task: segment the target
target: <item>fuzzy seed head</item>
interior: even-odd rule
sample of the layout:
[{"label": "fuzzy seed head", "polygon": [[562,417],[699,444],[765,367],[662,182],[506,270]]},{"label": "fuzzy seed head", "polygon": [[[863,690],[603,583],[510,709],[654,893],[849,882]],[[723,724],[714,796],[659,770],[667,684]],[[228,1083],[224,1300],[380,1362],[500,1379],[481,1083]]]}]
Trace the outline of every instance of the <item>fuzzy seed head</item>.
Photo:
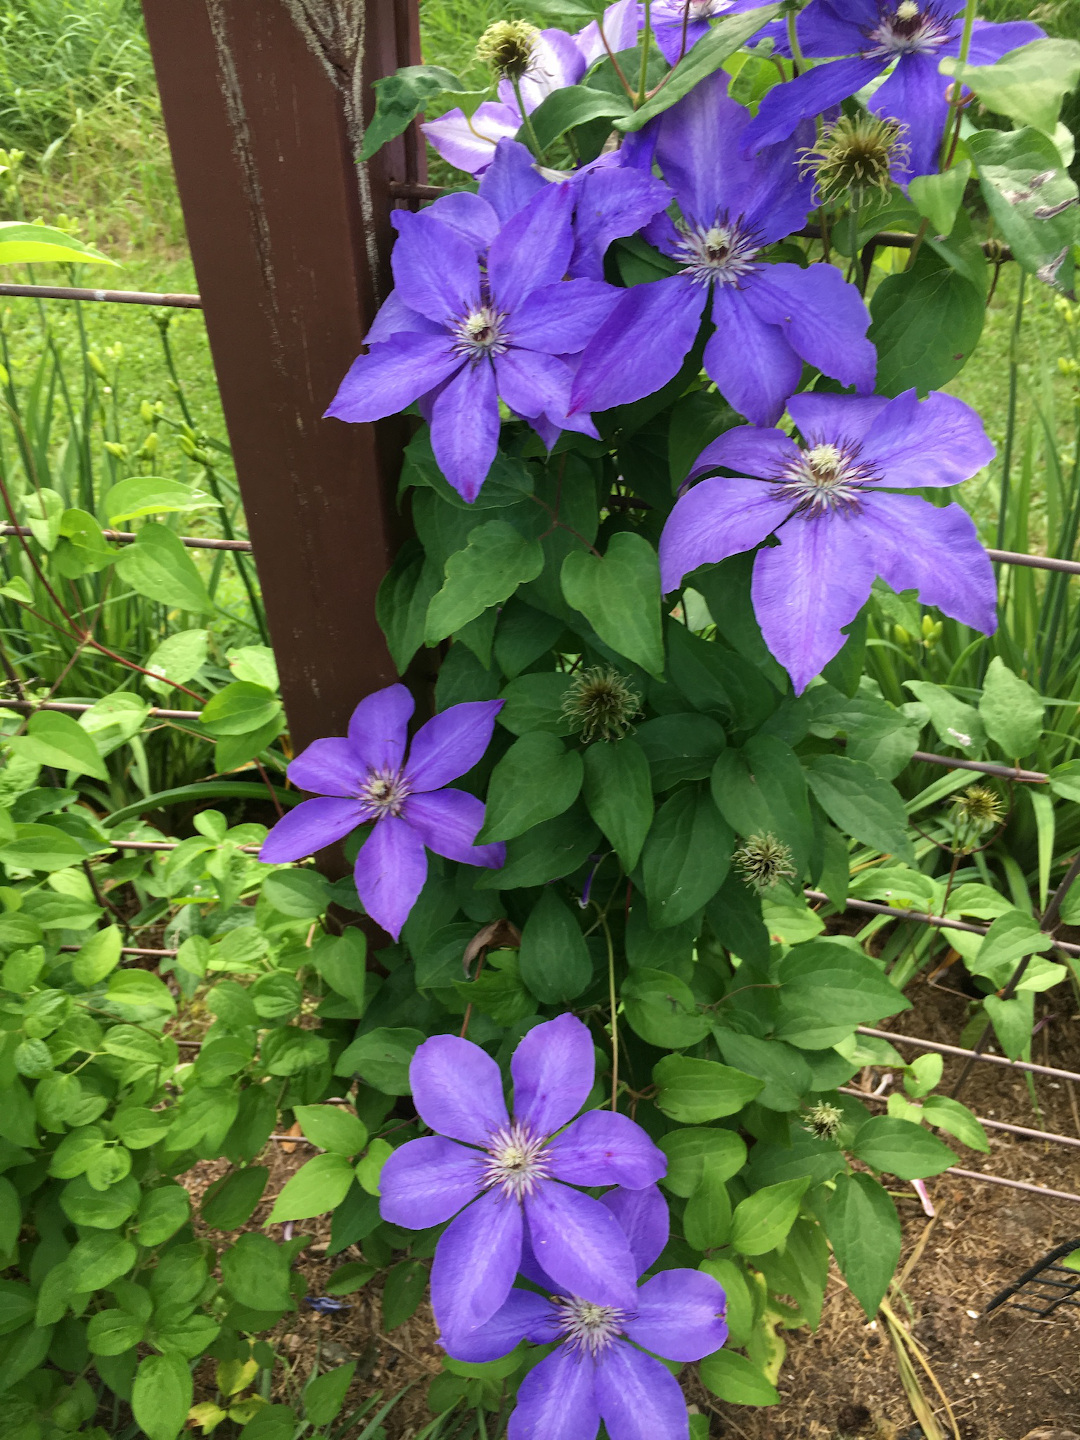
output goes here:
[{"label": "fuzzy seed head", "polygon": [[836,1137],[844,1118],[842,1110],[836,1106],[826,1102],[818,1102],[808,1110],[806,1118],[807,1122],[805,1128],[819,1139],[828,1140]]},{"label": "fuzzy seed head", "polygon": [[873,190],[886,197],[890,192],[892,168],[906,163],[911,150],[901,139],[907,128],[895,120],[864,114],[856,117],[842,116],[822,137],[817,145],[800,151],[802,173],[813,173],[819,199],[828,204],[848,195],[853,203],[859,206]]},{"label": "fuzzy seed head", "polygon": [[496,21],[485,30],[478,41],[475,54],[478,61],[486,65],[501,79],[519,80],[528,70],[540,31],[537,27],[524,20]]},{"label": "fuzzy seed head", "polygon": [[1000,823],[1004,816],[1004,808],[1001,800],[997,793],[986,785],[971,785],[959,794],[952,802],[957,818],[980,833],[986,832]]},{"label": "fuzzy seed head", "polygon": [[613,741],[620,739],[632,730],[632,721],[640,713],[641,697],[633,688],[628,678],[611,667],[590,667],[573,678],[562,701],[562,714],[586,744],[596,740]]},{"label": "fuzzy seed head", "polygon": [[762,893],[772,888],[783,878],[793,878],[797,874],[790,848],[771,833],[753,835],[734,854],[735,865],[745,881],[757,892]]}]

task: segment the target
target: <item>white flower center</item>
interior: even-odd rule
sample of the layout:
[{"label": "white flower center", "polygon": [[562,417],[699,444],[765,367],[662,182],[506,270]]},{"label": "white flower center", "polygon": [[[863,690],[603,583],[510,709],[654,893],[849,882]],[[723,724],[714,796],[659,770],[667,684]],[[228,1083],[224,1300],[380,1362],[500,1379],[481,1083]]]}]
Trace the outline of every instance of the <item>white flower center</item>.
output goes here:
[{"label": "white flower center", "polygon": [[360,788],[359,798],[373,812],[371,818],[380,819],[387,815],[400,816],[404,801],[410,793],[410,786],[402,771],[370,771]]},{"label": "white flower center", "polygon": [[594,1360],[622,1334],[627,1314],[621,1310],[588,1302],[576,1297],[557,1297],[554,1302],[558,1313],[558,1324],[569,1345],[583,1355]]},{"label": "white flower center", "polygon": [[877,26],[869,32],[870,48],[864,53],[869,57],[891,59],[904,54],[931,53],[941,48],[950,37],[952,28],[949,17],[938,13],[933,5],[920,5],[914,0],[903,0],[892,12],[882,8]]},{"label": "white flower center", "polygon": [[521,1200],[532,1194],[538,1182],[550,1177],[550,1163],[546,1147],[546,1137],[535,1135],[527,1125],[516,1121],[494,1133],[487,1148],[488,1158],[484,1166],[484,1184],[488,1187],[500,1187],[505,1197]]},{"label": "white flower center", "polygon": [[736,284],[755,269],[754,261],[760,248],[752,234],[743,227],[741,220],[729,221],[725,217],[707,228],[699,225],[693,228],[685,227],[678,247],[684,271],[699,283],[706,284],[715,281],[722,284]]},{"label": "white flower center", "polygon": [[482,305],[470,312],[453,326],[453,333],[457,337],[455,348],[458,353],[477,359],[485,355],[496,355],[504,353],[510,342],[505,330],[506,315],[499,312],[491,305]]},{"label": "white flower center", "polygon": [[857,505],[860,492],[866,485],[879,479],[870,466],[858,460],[860,446],[852,441],[838,444],[820,442],[801,452],[799,458],[788,463],[779,478],[781,491],[809,513],[814,515]]}]

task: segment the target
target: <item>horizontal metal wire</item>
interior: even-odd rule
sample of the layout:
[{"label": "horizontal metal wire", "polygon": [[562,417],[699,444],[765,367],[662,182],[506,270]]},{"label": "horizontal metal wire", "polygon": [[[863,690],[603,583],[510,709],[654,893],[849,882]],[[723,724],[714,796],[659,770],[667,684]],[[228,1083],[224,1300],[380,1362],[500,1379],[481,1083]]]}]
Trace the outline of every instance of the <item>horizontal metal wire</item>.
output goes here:
[{"label": "horizontal metal wire", "polygon": [[[189,548],[231,551],[251,553],[253,549],[252,542],[245,540],[240,540],[178,536],[182,544]],[[132,543],[138,539],[136,533],[105,529],[101,532],[105,539],[121,543]],[[0,525],[0,536],[21,536],[32,537],[33,533],[29,526]]]},{"label": "horizontal metal wire", "polygon": [[[1022,1138],[1039,1140],[1063,1145],[1067,1147],[1080,1149],[1080,1138],[1065,1136],[994,1120],[987,1117],[977,1116],[978,1120],[985,1128],[1002,1131]],[[888,1095],[866,1092],[851,1086],[840,1086],[838,1092],[865,1101],[872,1101],[882,1104],[888,1104]],[[929,1123],[934,1124],[932,1117],[928,1117]]]},{"label": "horizontal metal wire", "polygon": [[[121,955],[158,958],[175,957],[178,953],[176,949],[167,949],[132,947],[121,947]],[[84,947],[77,945],[62,945],[58,948],[62,952],[77,953]]]},{"label": "horizontal metal wire", "polygon": [[198,294],[162,294],[164,293],[16,284],[0,283],[0,297],[53,299],[143,305],[187,309],[201,309],[203,304]]},{"label": "horizontal metal wire", "polygon": [[964,1178],[1012,1188],[1037,1195],[1047,1199],[1056,1199],[1080,1203],[1080,1195],[1070,1192],[1066,1192],[992,1174],[972,1171],[959,1167],[949,1167],[944,1173]]},{"label": "horizontal metal wire", "polygon": [[1065,1070],[1007,1058],[985,1052],[981,1052],[869,1027],[857,1026],[857,1033],[886,1040],[892,1043],[965,1059],[973,1059],[1018,1071],[1043,1075],[1052,1078],[1080,1082],[1080,1074]]},{"label": "horizontal metal wire", "polygon": [[[841,909],[882,916],[901,921],[912,921],[943,929],[960,931],[981,936],[986,936],[989,927],[880,903],[848,898]],[[1057,948],[1073,956],[1080,957],[1080,945],[1054,939],[1054,944]],[[803,891],[807,898],[816,902],[832,903],[826,893],[808,888]],[[972,1052],[957,1052],[964,1054]]]},{"label": "horizontal metal wire", "polygon": [[991,560],[995,562],[1073,574],[1080,574],[1080,563],[1055,557],[1046,557],[1017,552],[987,549],[987,554]]},{"label": "horizontal metal wire", "polygon": [[1047,783],[1050,778],[1047,774],[1004,765],[993,762],[982,762],[943,756],[929,752],[915,751],[912,756],[913,760],[946,766],[951,769],[968,770],[992,775],[1018,782],[1037,784]]}]

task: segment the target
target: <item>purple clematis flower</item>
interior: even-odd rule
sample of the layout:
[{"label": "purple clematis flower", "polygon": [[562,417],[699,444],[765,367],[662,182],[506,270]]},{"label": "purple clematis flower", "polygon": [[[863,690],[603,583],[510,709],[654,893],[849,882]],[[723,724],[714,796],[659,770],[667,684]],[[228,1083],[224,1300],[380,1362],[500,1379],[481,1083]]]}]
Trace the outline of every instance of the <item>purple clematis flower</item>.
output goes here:
[{"label": "purple clematis flower", "polygon": [[728,76],[718,71],[655,121],[656,159],[678,202],[682,218],[677,225],[665,214],[646,229],[646,236],[678,264],[679,273],[627,289],[582,355],[572,394],[572,408],[596,412],[652,395],[677,374],[707,314],[716,328],[704,350],[704,368],[736,411],[758,424],[775,424],[800,381],[804,360],[845,385],[870,390],[876,369],[876,352],[865,336],[871,318],[858,292],[833,265],[766,264],[761,251],[800,228],[813,205],[813,181],[799,173],[795,140],[753,160],[739,160],[738,151],[749,113],[727,95]]},{"label": "purple clematis flower", "polygon": [[375,822],[355,861],[355,885],[366,912],[396,940],[427,878],[426,848],[452,860],[495,869],[505,862],[504,844],[473,844],[484,819],[484,803],[473,795],[446,786],[472,768],[485,753],[502,701],[469,702],[450,707],[425,723],[415,735],[406,760],[407,728],[415,700],[405,686],[397,683],[363,699],[352,715],[347,738],[316,739],[289,765],[288,776],[296,786],[320,797],[299,803],[270,830],[258,857],[267,863],[293,862],[337,841],[367,822]]},{"label": "purple clematis flower", "polygon": [[[602,1420],[611,1440],[683,1440],[689,1433],[686,1403],[677,1379],[649,1351],[673,1361],[696,1361],[722,1348],[727,1336],[725,1292],[711,1275],[688,1269],[664,1270],[640,1286],[629,1307],[600,1306],[569,1293],[530,1264],[524,1274],[551,1292],[550,1297],[515,1288],[495,1316],[466,1339],[444,1333],[441,1341],[452,1357],[474,1363],[493,1360],[509,1353],[522,1339],[558,1347],[527,1374],[519,1390],[517,1407],[509,1422],[508,1440],[593,1440]],[[614,1190],[602,1198],[626,1231],[639,1275],[656,1261],[668,1238],[668,1210],[661,1193],[654,1186],[635,1191]]]},{"label": "purple clematis flower", "polygon": [[669,64],[674,65],[709,33],[711,20],[725,18],[761,7],[762,0],[653,0],[651,15],[654,36],[659,49]]},{"label": "purple clematis flower", "polygon": [[855,619],[878,575],[897,591],[914,587],[924,602],[987,634],[996,629],[996,589],[990,561],[979,543],[972,518],[957,503],[941,508],[915,496],[888,493],[893,489],[950,486],[971,478],[996,453],[973,409],[951,396],[936,392],[920,403],[913,389],[891,400],[808,393],[792,396],[787,406],[804,440],[799,444],[781,431],[739,427],[725,433],[699,455],[690,479],[722,466],[743,478],[704,479],[675,504],[658,546],[664,591],[674,590],[695,568],[755,548],[776,531],[779,544],[759,550],[753,567],[752,602],[765,640],[800,692],[844,644],[841,629]]},{"label": "purple clematis flower", "polygon": [[652,1184],[666,1172],[666,1159],[641,1128],[621,1113],[593,1110],[574,1120],[594,1084],[594,1051],[587,1026],[566,1013],[527,1032],[511,1059],[516,1108],[511,1120],[504,1099],[499,1066],[477,1044],[449,1035],[434,1036],[418,1047],[409,1070],[418,1115],[437,1134],[405,1143],[388,1158],[381,1174],[381,1213],[388,1222],[417,1230],[454,1218],[437,1245],[431,1277],[432,1306],[441,1331],[465,1338],[491,1318],[506,1300],[520,1265],[526,1230],[533,1250],[561,1286],[595,1304],[625,1308],[632,1304],[636,1271],[627,1239],[609,1208],[569,1186],[622,1185],[635,1190]]},{"label": "purple clematis flower", "polygon": [[[618,299],[618,290],[598,280],[563,280],[576,243],[571,222],[574,198],[568,187],[553,184],[542,191],[491,238],[482,270],[476,241],[430,211],[419,212],[400,225],[391,260],[396,286],[368,334],[369,351],[355,361],[326,414],[351,422],[373,421],[399,412],[418,399],[430,424],[433,452],[445,477],[468,502],[475,499],[497,452],[500,426],[499,399],[547,438],[565,424],[573,372],[566,358],[579,354]],[[460,211],[477,213],[476,196]],[[566,428],[581,429],[580,417]]]},{"label": "purple clematis flower", "polygon": [[[957,0],[812,0],[796,21],[800,43],[807,58],[847,57],[810,69],[790,82],[775,87],[763,97],[757,116],[747,128],[743,143],[752,150],[771,145],[790,136],[799,124],[858,92],[896,62],[892,73],[869,100],[872,112],[899,121],[908,128],[904,140],[911,150],[907,178],[937,171],[949,105],[946,94],[951,80],[938,71],[941,59],[958,56],[963,28],[963,5]],[[1019,21],[1000,24],[975,20],[969,56],[972,65],[992,64],[1009,52],[1046,35],[1034,23]]]}]

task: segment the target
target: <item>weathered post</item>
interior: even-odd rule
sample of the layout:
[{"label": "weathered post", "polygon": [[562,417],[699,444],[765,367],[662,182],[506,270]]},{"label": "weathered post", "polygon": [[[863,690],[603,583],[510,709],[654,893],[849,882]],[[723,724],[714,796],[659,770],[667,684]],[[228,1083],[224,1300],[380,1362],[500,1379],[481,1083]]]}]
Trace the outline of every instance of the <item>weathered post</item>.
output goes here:
[{"label": "weathered post", "polygon": [[366,692],[392,681],[395,673],[373,614],[376,590],[402,535],[394,495],[404,428],[399,420],[357,427],[321,418],[389,285],[391,185],[422,182],[423,155],[415,128],[362,167],[355,162],[373,103],[370,83],[419,57],[417,0],[144,0],[144,11],[191,248],[292,736],[297,748],[324,734],[342,734],[350,711]]}]

